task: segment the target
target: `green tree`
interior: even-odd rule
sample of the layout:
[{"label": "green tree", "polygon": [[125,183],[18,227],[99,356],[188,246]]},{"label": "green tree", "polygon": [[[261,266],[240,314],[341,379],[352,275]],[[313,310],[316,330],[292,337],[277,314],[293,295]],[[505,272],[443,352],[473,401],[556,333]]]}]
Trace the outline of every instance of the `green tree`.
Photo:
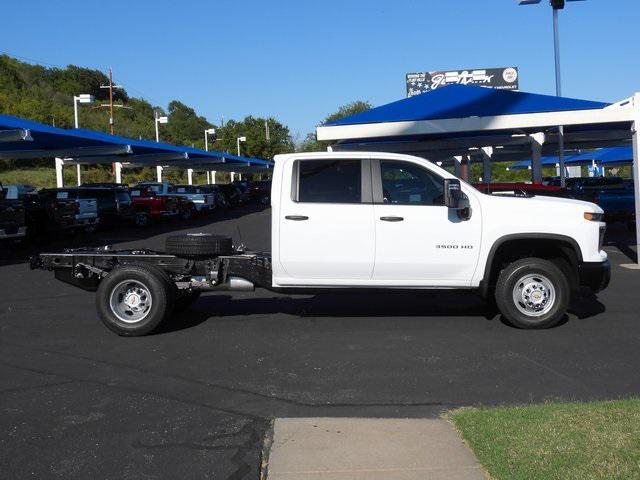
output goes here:
[{"label": "green tree", "polygon": [[[358,100],[339,107],[337,111],[327,116],[320,124],[324,124],[366,111],[372,108],[372,105],[367,101]],[[297,150],[300,152],[326,151],[329,142],[318,141],[315,132],[307,134],[303,142],[299,145]]]},{"label": "green tree", "polygon": [[[294,151],[294,144],[288,128],[280,122],[271,117],[267,118],[248,116],[242,121],[229,120],[224,126],[216,129],[216,140],[210,145],[210,149],[227,152],[233,154],[237,154],[237,137],[246,137],[246,142],[241,142],[241,156],[253,157],[268,160],[272,160],[275,155]],[[268,124],[269,140],[267,140],[265,122]]]}]

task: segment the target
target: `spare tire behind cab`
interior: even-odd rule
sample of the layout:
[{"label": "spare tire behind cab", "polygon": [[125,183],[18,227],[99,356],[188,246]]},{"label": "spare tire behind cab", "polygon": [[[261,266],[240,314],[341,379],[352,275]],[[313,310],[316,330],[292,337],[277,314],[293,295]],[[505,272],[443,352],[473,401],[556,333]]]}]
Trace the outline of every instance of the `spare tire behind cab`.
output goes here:
[{"label": "spare tire behind cab", "polygon": [[232,239],[226,236],[204,233],[191,233],[189,234],[175,235],[167,237],[166,242],[166,252],[173,255],[185,257],[197,257],[210,256],[229,255],[233,253],[232,244]]}]

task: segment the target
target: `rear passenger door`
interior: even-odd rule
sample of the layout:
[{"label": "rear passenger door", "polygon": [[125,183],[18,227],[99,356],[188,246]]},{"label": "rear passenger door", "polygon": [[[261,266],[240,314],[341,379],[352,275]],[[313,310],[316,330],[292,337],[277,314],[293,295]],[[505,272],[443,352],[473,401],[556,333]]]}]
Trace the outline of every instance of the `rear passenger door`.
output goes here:
[{"label": "rear passenger door", "polygon": [[370,280],[373,268],[375,244],[370,168],[369,159],[332,158],[328,159],[297,159],[290,161],[283,176],[293,180],[284,184],[279,211],[279,257],[281,266],[290,279],[277,279],[282,285],[339,285],[360,281],[364,284]]}]

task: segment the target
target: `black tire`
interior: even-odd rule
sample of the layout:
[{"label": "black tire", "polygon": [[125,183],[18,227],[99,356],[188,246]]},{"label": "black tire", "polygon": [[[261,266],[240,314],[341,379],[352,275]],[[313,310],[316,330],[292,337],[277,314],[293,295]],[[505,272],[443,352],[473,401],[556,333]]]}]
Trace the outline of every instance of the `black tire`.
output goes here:
[{"label": "black tire", "polygon": [[150,223],[150,215],[146,213],[136,213],[134,219],[134,223],[136,227],[140,227],[142,228],[147,227]]},{"label": "black tire", "polygon": [[[138,265],[132,264],[115,268],[101,282],[96,293],[96,303],[98,314],[102,322],[111,330],[121,336],[140,336],[148,334],[157,328],[173,311],[175,299],[174,285],[166,273],[154,266],[142,264]],[[141,313],[142,317],[137,321],[133,313],[123,320],[127,314],[112,305],[112,301],[117,305],[123,305],[122,290],[130,291],[135,288],[142,290],[143,294],[138,296],[150,304],[146,312]]]},{"label": "black tire", "polygon": [[189,234],[169,236],[166,240],[166,252],[173,255],[184,257],[204,257],[224,255],[230,255],[232,252],[232,239],[229,237],[218,235],[203,233]]},{"label": "black tire", "polygon": [[182,220],[187,220],[185,221],[191,220],[197,216],[197,210],[193,204],[189,203],[182,210],[180,216]]},{"label": "black tire", "polygon": [[[566,313],[570,299],[570,287],[568,279],[561,269],[548,260],[530,257],[516,261],[508,265],[500,272],[496,286],[495,293],[497,307],[508,322],[514,326],[525,329],[539,329],[553,327],[561,321]],[[517,302],[515,297],[521,300]]]},{"label": "black tire", "polygon": [[183,311],[190,307],[194,303],[200,298],[201,292],[196,290],[184,289],[186,290],[178,290],[176,298],[175,309],[177,311]]}]

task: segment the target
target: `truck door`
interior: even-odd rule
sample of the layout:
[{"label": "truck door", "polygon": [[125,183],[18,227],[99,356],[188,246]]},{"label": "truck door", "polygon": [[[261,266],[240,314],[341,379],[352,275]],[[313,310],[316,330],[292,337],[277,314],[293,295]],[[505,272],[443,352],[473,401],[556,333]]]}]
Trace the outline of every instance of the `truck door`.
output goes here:
[{"label": "truck door", "polygon": [[456,210],[447,208],[444,204],[444,179],[424,165],[404,160],[371,160],[376,240],[375,266],[373,276],[373,282],[421,286],[465,286],[470,284],[478,260],[481,236],[481,211],[475,198],[470,198],[472,209],[471,219],[466,220],[460,219]]},{"label": "truck door", "polygon": [[366,159],[310,159],[294,159],[285,167],[284,178],[293,180],[283,182],[279,213],[279,253],[280,263],[287,276],[295,280],[290,284],[338,285],[342,282],[351,284],[355,280],[366,282],[371,279],[374,257],[374,226],[371,193],[370,162]]}]

